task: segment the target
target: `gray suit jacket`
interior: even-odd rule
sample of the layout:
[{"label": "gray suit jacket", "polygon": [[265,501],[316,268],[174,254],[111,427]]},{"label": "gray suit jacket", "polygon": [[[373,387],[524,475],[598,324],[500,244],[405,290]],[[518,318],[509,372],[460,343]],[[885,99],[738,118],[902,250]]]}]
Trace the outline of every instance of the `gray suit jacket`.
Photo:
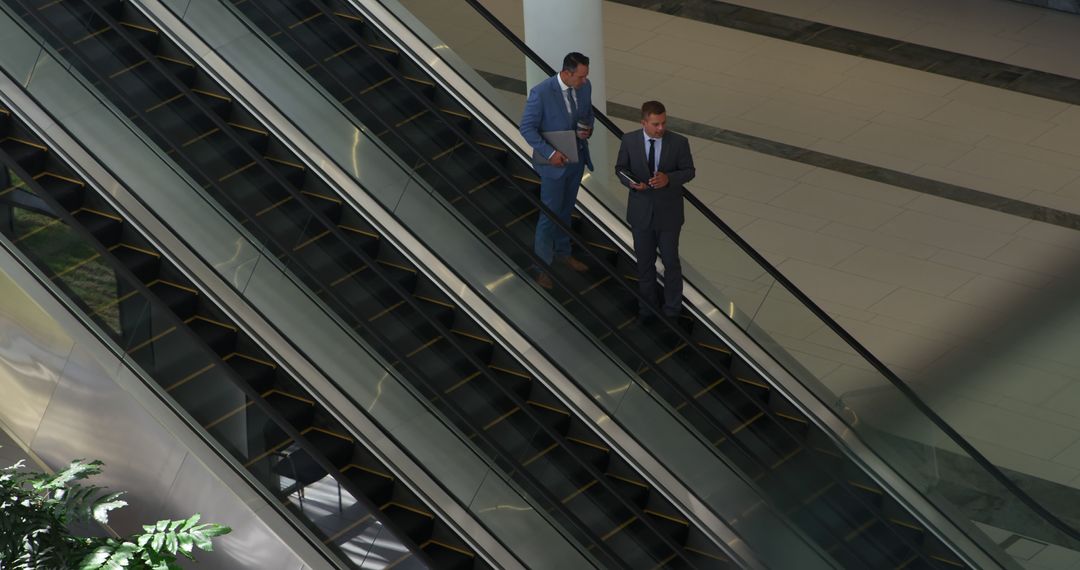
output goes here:
[{"label": "gray suit jacket", "polygon": [[[684,221],[682,193],[684,185],[694,178],[695,170],[688,141],[685,137],[668,131],[663,136],[658,170],[668,175],[669,183],[667,187],[656,190],[648,188],[642,191],[630,190],[627,212],[627,219],[633,229],[647,229],[662,230],[680,228]],[[630,171],[637,180],[645,182],[651,177],[646,155],[643,131],[639,129],[624,134],[615,165],[617,178],[629,189],[629,183],[617,174],[619,170]]]}]

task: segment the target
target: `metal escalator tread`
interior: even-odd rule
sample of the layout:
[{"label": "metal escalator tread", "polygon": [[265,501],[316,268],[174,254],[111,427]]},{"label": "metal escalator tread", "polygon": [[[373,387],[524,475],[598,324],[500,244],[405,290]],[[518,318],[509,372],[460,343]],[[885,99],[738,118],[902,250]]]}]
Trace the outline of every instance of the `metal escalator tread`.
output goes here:
[{"label": "metal escalator tread", "polygon": [[[233,3],[332,95],[406,161],[418,165],[415,170],[510,257],[525,267],[531,262],[521,251],[522,244],[530,244],[537,211],[528,195],[537,196],[539,183],[534,173],[516,160],[498,138],[432,82],[413,90],[408,89],[424,72],[404,55],[390,57],[364,48],[369,44],[394,45],[345,2],[313,0],[276,0],[264,3],[240,2]],[[631,293],[601,267],[582,275],[555,268],[556,279],[574,293],[560,299],[620,357],[687,417],[725,455],[759,479],[767,477],[777,488],[799,488],[799,474],[787,466],[819,432],[799,412],[786,405],[708,328],[685,315],[678,320],[683,333],[663,327],[642,327],[635,321],[636,303]],[[606,265],[633,288],[634,264],[595,225],[577,217],[573,229],[590,247],[600,265]],[[897,547],[926,563],[925,552],[936,546],[930,532],[920,542],[894,535],[867,540],[884,553]],[[321,8],[352,17],[299,19],[295,14],[314,14]],[[807,519],[807,527],[832,514],[827,511]],[[583,303],[593,312],[575,310]]]},{"label": "metal escalator tread", "polygon": [[[396,509],[383,509],[389,500],[423,511],[423,503],[406,485],[389,476],[376,485],[348,476],[349,466],[362,466],[370,472],[390,473],[375,454],[351,437],[305,390],[167,259],[94,188],[89,186],[6,108],[0,108],[0,170],[20,197],[13,201],[10,191],[0,205],[11,221],[1,230],[79,306],[83,308],[172,399],[292,512],[303,520],[307,515],[297,505],[297,492],[306,488],[308,500],[320,490],[345,499],[344,508],[334,516],[305,520],[347,567],[362,567],[363,555],[374,546],[379,556],[412,557],[423,551],[423,563],[438,568],[489,568],[446,523],[428,511],[429,523],[405,538],[404,527],[413,522]],[[371,543],[372,525],[383,525],[381,546]],[[297,466],[303,470],[304,479],[289,477]],[[67,267],[89,268],[78,275]]]},{"label": "metal escalator tread", "polygon": [[[581,457],[586,451],[568,440],[567,435],[591,432],[579,418],[546,424],[542,410],[526,401],[549,402],[556,400],[544,385],[525,373],[515,359],[406,258],[378,235],[378,231],[340,201],[324,199],[336,195],[319,177],[309,175],[286,145],[241,107],[219,95],[226,92],[197,66],[165,65],[160,55],[191,62],[163,33],[134,41],[119,24],[72,47],[71,42],[87,35],[79,26],[101,28],[98,23],[133,22],[145,28],[153,28],[128,2],[115,1],[103,8],[75,0],[23,15],[84,74],[100,83],[102,91],[217,200],[276,255],[293,267],[301,279],[441,410],[544,508],[557,510],[572,535],[588,545],[605,565],[625,566],[627,561],[653,560],[653,565],[671,556],[682,557],[684,542],[698,539],[699,529],[676,533],[645,513],[634,497],[626,497],[603,476],[606,468],[617,460],[610,450],[588,460]],[[590,490],[591,503],[560,504],[564,482],[581,478],[599,481]],[[418,133],[436,117],[401,108],[400,129]],[[99,42],[126,59],[121,62],[104,61],[102,56],[81,57],[82,51]],[[372,77],[370,94],[397,94],[401,90]],[[53,20],[52,12],[73,5],[81,18]],[[439,136],[427,139],[431,154],[446,153],[449,147]],[[363,46],[387,61],[400,59],[398,51]],[[702,546],[718,558],[717,568],[730,565],[716,547]],[[125,82],[122,91],[109,76],[120,69]],[[650,502],[666,503],[666,499],[650,488]],[[216,339],[219,354],[231,350],[226,340]],[[434,90],[429,81],[411,82],[424,90]],[[348,61],[352,50],[329,61]],[[508,385],[499,380],[508,374],[516,379]],[[12,5],[26,7],[26,1],[4,0]],[[476,375],[453,391],[446,389]],[[295,28],[300,29],[322,18],[314,18]]]}]

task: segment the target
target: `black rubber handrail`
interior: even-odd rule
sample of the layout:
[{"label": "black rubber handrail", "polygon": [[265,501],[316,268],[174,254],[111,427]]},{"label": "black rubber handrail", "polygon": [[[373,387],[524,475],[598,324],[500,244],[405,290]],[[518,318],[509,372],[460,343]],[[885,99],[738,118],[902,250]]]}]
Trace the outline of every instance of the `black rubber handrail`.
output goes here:
[{"label": "black rubber handrail", "polygon": [[[1057,517],[1020,488],[924,402],[911,388],[872,353],[842,327],[724,222],[703,202],[688,189],[684,188],[684,195],[687,201],[800,302],[881,374],[925,416],[950,438],[997,481],[1022,502],[1071,539],[1080,541],[1080,531]],[[532,62],[550,76],[558,73],[512,31],[477,0],[463,0]],[[613,134],[621,139],[624,133],[612,120],[594,106],[594,117]]]}]

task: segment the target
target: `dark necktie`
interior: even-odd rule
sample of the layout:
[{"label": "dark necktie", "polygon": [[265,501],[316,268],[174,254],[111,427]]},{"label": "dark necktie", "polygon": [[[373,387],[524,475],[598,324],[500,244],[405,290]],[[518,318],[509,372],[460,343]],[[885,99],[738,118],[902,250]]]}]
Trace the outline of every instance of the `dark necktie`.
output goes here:
[{"label": "dark necktie", "polygon": [[578,110],[576,102],[572,92],[572,88],[568,87],[566,90],[566,95],[569,102],[570,110],[570,117],[572,121],[576,121],[577,117]]},{"label": "dark necktie", "polygon": [[648,159],[648,163],[651,175],[655,175],[656,172],[655,139],[650,138],[649,141]]}]

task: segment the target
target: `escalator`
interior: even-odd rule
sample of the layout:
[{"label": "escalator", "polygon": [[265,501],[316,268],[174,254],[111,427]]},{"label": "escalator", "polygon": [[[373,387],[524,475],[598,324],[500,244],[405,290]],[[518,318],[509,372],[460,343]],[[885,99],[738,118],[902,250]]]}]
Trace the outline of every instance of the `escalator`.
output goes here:
[{"label": "escalator", "polygon": [[[966,564],[846,455],[785,397],[777,392],[704,324],[688,315],[646,326],[638,322],[634,262],[604,231],[584,216],[574,216],[575,246],[591,269],[582,275],[555,266],[555,298],[630,368],[673,406],[722,456],[742,470],[776,505],[841,566],[852,568],[958,568]],[[296,0],[235,1],[234,6],[359,121],[371,130],[522,269],[538,263],[530,250],[539,206],[537,176],[506,144],[407,52],[348,1]]]},{"label": "escalator", "polygon": [[393,564],[403,568],[491,568],[367,447],[355,438],[282,366],[231,319],[93,186],[65,163],[28,127],[5,108],[0,109],[0,161],[7,184],[0,195],[4,235],[134,362],[273,496],[337,556],[336,567],[375,568]]},{"label": "escalator", "polygon": [[[407,379],[605,567],[734,568],[734,563],[641,475],[514,358],[400,250],[339,195],[197,64],[127,1],[8,1],[4,3],[50,43],[218,202]],[[214,312],[201,319],[185,312],[185,319],[230,343],[229,324]],[[471,554],[449,539],[416,537],[413,541],[444,556]],[[312,461],[281,459],[275,466],[306,482]],[[313,399],[271,392],[275,401],[295,408]],[[437,521],[421,527],[418,520],[401,522],[408,531],[438,531]],[[330,427],[306,432],[323,440],[341,432]],[[250,367],[267,360],[257,353],[252,360],[229,358]],[[391,505],[392,514],[405,518],[416,511]],[[440,558],[435,565],[480,564],[471,558],[444,564]],[[186,310],[191,301],[168,298]]]}]

